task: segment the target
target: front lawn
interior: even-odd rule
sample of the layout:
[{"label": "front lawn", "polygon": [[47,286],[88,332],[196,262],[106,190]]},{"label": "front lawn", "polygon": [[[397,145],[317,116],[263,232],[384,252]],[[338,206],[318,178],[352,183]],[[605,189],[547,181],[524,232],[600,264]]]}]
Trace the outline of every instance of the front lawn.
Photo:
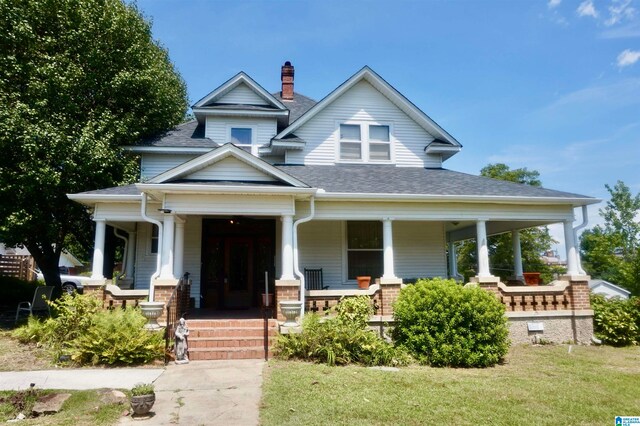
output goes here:
[{"label": "front lawn", "polygon": [[570,346],[519,346],[511,347],[506,364],[486,369],[464,369],[408,367],[396,372],[370,369],[362,367],[331,367],[300,362],[271,361],[265,371],[261,419],[264,425],[347,424],[351,425],[426,424],[474,424],[510,425],[517,424],[555,425],[614,424],[615,415],[640,416],[640,347],[625,348]]}]

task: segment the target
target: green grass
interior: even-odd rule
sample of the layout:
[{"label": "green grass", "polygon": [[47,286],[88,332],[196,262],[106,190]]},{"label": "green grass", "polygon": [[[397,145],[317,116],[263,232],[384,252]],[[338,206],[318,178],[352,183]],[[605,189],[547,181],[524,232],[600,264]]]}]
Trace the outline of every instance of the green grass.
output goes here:
[{"label": "green grass", "polygon": [[615,415],[640,415],[640,348],[583,347],[555,346],[512,346],[505,364],[485,369],[456,369],[420,367],[416,366],[404,368],[397,372],[380,371],[361,367],[331,367],[299,362],[271,361],[265,371],[261,419],[264,425],[295,425],[332,424],[367,425],[478,424],[502,425],[525,424],[548,425],[590,425],[613,424]]},{"label": "green grass", "polygon": [[[89,390],[87,391],[58,391],[72,394],[63,406],[62,410],[57,414],[25,419],[17,424],[24,425],[63,426],[91,426],[114,425],[126,409],[128,405],[105,404],[101,401],[98,391]],[[21,410],[18,410],[8,402],[2,402],[0,406],[0,422],[4,422],[15,417]],[[30,413],[36,398],[28,397],[22,411],[26,414]],[[9,398],[18,392],[1,391],[0,398]],[[55,392],[48,390],[39,391],[39,395]]]}]

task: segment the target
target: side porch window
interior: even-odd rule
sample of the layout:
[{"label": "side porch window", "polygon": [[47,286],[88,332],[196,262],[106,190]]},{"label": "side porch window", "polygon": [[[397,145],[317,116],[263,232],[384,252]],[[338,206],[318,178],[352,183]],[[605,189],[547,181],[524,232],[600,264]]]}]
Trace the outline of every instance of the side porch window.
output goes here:
[{"label": "side porch window", "polygon": [[349,221],[347,224],[347,244],[348,280],[355,280],[357,276],[371,276],[373,279],[382,276],[383,270],[383,242],[382,223],[378,221]]},{"label": "side porch window", "polygon": [[158,228],[155,224],[151,224],[151,232],[150,249],[150,253],[153,254],[157,254],[158,252],[158,244],[159,240],[158,235]]}]

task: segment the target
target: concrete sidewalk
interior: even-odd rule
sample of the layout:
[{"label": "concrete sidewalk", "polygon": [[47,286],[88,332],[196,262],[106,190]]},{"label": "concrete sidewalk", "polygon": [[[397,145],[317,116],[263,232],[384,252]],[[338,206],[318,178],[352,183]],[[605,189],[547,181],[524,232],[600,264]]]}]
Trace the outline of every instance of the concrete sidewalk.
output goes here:
[{"label": "concrete sidewalk", "polygon": [[105,388],[124,389],[129,389],[138,383],[147,383],[154,382],[163,373],[165,369],[131,368],[110,368],[108,369],[67,369],[32,371],[6,372],[0,372],[0,390],[18,390],[29,389],[31,382],[41,389],[57,389],[80,390]]},{"label": "concrete sidewalk", "polygon": [[129,417],[122,418],[120,424],[175,425],[257,425],[259,421],[259,407],[261,396],[262,373],[265,362],[261,360],[231,360],[227,361],[195,361],[185,365],[168,365],[166,370],[155,383],[156,401],[152,410],[154,415],[146,420],[135,420]]},{"label": "concrete sidewalk", "polygon": [[261,397],[262,373],[265,362],[261,360],[230,360],[228,361],[194,361],[185,365],[170,364],[164,369],[132,368],[94,369],[69,369],[17,372],[0,372],[0,390],[16,390],[29,388],[31,383],[42,389],[66,389],[77,390],[106,388],[123,389],[130,389],[136,384],[154,382],[156,398],[150,419],[141,420],[124,417],[120,420],[120,424],[173,425],[257,425],[259,421],[259,406]]}]

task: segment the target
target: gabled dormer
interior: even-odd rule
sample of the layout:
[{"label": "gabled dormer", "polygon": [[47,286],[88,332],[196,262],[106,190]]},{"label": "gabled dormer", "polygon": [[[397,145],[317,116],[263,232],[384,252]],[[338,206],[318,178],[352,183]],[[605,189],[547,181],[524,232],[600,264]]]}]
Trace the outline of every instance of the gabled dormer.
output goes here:
[{"label": "gabled dormer", "polygon": [[283,103],[263,88],[244,72],[240,72],[194,104],[192,109],[197,121],[204,126],[204,132],[206,137],[215,141],[220,145],[230,143],[247,150],[257,156],[259,146],[268,144],[279,128],[284,128],[288,124],[289,116],[289,111]]}]

